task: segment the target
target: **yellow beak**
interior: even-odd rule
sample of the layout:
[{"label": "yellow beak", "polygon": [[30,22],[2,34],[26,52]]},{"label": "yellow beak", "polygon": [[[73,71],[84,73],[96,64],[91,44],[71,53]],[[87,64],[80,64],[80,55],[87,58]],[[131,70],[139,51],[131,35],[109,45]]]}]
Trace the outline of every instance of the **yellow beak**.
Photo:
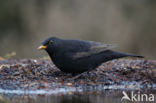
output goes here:
[{"label": "yellow beak", "polygon": [[42,45],[38,47],[38,50],[42,50],[47,48],[47,46]]}]

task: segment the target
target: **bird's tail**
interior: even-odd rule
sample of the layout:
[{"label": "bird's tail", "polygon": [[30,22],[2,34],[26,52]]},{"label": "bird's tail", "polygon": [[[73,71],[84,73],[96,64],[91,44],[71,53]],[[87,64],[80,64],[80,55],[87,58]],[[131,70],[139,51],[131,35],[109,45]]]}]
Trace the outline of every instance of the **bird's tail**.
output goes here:
[{"label": "bird's tail", "polygon": [[100,60],[104,60],[101,62],[106,62],[106,61],[120,58],[127,57],[132,57],[145,58],[143,56],[129,53],[125,53],[113,51],[111,50],[106,50],[108,51],[104,51],[102,54],[101,58],[104,58]]},{"label": "bird's tail", "polygon": [[145,57],[140,55],[129,53],[125,53],[112,51],[115,56],[116,54],[117,58],[126,57],[134,57],[143,58]]}]

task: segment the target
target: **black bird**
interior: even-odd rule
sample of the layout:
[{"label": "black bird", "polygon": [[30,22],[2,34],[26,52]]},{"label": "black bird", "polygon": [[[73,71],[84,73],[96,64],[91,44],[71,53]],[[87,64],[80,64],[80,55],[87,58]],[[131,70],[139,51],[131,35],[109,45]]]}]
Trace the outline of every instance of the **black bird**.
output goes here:
[{"label": "black bird", "polygon": [[74,40],[62,39],[54,37],[49,37],[51,38],[48,38],[44,41],[43,41],[41,46],[38,49],[40,50],[45,49],[48,53],[55,65],[62,71],[68,73],[81,73],[85,71],[91,70],[95,68],[101,64],[101,63],[114,59],[130,56],[133,57],[138,57],[142,58],[142,56],[128,53],[123,53],[110,50],[108,50],[114,47],[114,46],[109,44],[105,44],[100,42],[89,41],[81,40]]}]

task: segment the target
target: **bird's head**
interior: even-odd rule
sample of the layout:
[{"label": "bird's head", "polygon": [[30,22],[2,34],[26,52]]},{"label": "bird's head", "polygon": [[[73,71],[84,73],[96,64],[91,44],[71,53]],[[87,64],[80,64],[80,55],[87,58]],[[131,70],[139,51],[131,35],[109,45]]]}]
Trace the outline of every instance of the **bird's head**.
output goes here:
[{"label": "bird's head", "polygon": [[45,51],[51,50],[55,50],[58,45],[59,44],[61,40],[55,37],[50,37],[48,38],[42,42],[42,45],[38,47],[38,50],[47,50]]}]

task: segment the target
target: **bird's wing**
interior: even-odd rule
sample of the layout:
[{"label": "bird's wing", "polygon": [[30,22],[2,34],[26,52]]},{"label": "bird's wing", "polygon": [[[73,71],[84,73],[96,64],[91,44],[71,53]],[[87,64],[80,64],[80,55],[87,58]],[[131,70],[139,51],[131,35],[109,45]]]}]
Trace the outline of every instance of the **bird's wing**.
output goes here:
[{"label": "bird's wing", "polygon": [[89,42],[85,42],[90,45],[89,49],[87,51],[85,50],[86,51],[77,52],[74,56],[75,59],[79,59],[80,58],[89,56],[95,54],[97,54],[106,50],[116,47],[115,45],[110,44],[106,44],[99,42],[87,41]]}]

